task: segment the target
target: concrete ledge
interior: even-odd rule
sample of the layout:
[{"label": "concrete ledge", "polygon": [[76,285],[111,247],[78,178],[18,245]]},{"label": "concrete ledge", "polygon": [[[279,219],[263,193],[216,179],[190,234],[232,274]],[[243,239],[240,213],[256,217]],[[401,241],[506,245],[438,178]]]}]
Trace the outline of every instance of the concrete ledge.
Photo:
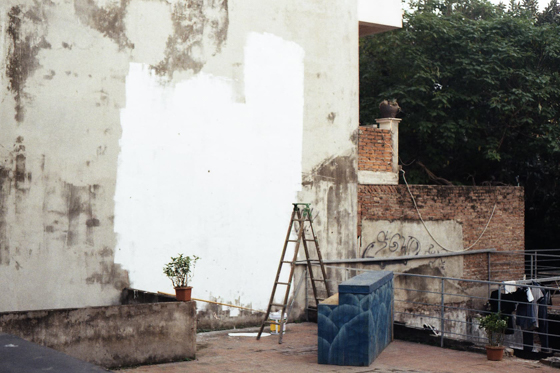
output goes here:
[{"label": "concrete ledge", "polygon": [[358,170],[358,184],[367,185],[369,184],[374,185],[398,185],[398,173],[391,172],[369,171],[362,171]]},{"label": "concrete ledge", "polygon": [[196,348],[196,302],[174,302],[71,309],[0,313],[0,332],[18,336],[28,341],[60,351],[79,359],[108,368],[145,364],[161,363],[195,358]]},{"label": "concrete ledge", "polygon": [[395,29],[402,28],[402,17],[403,13],[400,0],[358,0],[358,13],[360,37],[371,34],[383,32]]},{"label": "concrete ledge", "polygon": [[393,280],[393,272],[387,271],[373,271],[371,272],[367,272],[354,277],[339,284],[339,293],[368,294],[372,293],[380,287]]}]

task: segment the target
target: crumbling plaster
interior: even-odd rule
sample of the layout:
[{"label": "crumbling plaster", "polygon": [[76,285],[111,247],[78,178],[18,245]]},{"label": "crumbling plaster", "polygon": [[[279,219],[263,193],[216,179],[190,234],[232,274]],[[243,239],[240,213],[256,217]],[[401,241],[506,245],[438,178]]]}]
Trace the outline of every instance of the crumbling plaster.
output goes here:
[{"label": "crumbling plaster", "polygon": [[[152,282],[151,290],[163,283],[161,254],[147,274],[133,267],[135,260],[152,260],[155,248],[150,241],[170,234],[181,238],[180,228],[160,229],[184,214],[195,214],[206,206],[206,200],[226,201],[232,187],[248,198],[253,190],[262,190],[279,176],[289,174],[282,198],[262,193],[245,205],[247,217],[264,222],[253,237],[250,220],[239,219],[232,204],[212,212],[215,220],[202,219],[182,229],[196,235],[196,240],[171,240],[165,254],[181,252],[203,256],[195,277],[199,296],[259,307],[265,306],[272,283],[291,208],[286,202],[312,202],[319,215],[315,226],[326,258],[357,257],[356,220],[355,130],[358,120],[358,26],[355,0],[314,2],[290,0],[282,2],[255,0],[171,0],[10,0],[0,3],[1,60],[0,203],[0,279],[5,288],[0,297],[0,311],[115,304],[123,286],[140,281]],[[169,196],[155,193],[152,200],[136,199],[136,205],[124,204],[117,190],[121,182],[128,183],[137,198],[150,186],[142,182],[154,177],[124,155],[122,145],[135,136],[127,137],[123,119],[134,112],[129,105],[132,95],[143,95],[129,88],[135,72],[157,84],[155,97],[164,106],[171,105],[181,87],[199,86],[209,95],[196,98],[209,107],[249,108],[230,124],[228,116],[213,116],[215,128],[185,127],[195,137],[189,141],[206,142],[190,165],[217,153],[225,160],[233,154],[246,161],[230,174],[217,175],[211,189],[197,190],[203,194],[190,196],[196,204],[178,204],[177,209],[150,225],[136,238],[124,232],[135,222],[126,218],[138,213],[150,217]],[[252,107],[247,96],[247,86],[252,84],[271,100],[283,94],[274,83],[283,76],[247,82],[248,77],[259,77],[247,67],[267,53],[267,40],[285,47],[296,66],[286,74],[302,92],[290,98],[291,106],[283,107],[284,100]],[[235,124],[255,123],[252,145],[267,138],[271,145],[284,126],[280,119],[271,127],[258,128],[258,116],[290,120],[286,131],[276,139],[292,140],[281,148],[256,150],[248,143],[235,147]],[[153,156],[157,167],[186,143],[164,138]],[[231,150],[211,145],[213,138],[195,136],[205,133],[210,137],[228,123],[234,128],[221,134],[230,138]],[[173,177],[190,187],[189,170],[178,169]],[[137,183],[133,185],[121,165],[132,164]],[[165,133],[166,120],[156,121],[158,137]],[[204,244],[205,237],[220,238],[224,245]],[[240,279],[241,288],[230,287],[227,277]],[[214,87],[224,87],[225,97],[213,97]],[[212,287],[205,280],[214,278],[222,279]],[[233,233],[223,236],[215,224]],[[178,195],[186,191],[171,188],[167,191]],[[272,161],[264,165],[261,150]],[[40,297],[26,295],[31,290],[42,293]],[[261,39],[261,44],[250,44],[251,37]],[[248,250],[246,242],[253,238],[255,244]],[[166,184],[165,173],[156,183]],[[134,135],[134,122],[130,122],[129,132]],[[130,246],[119,254],[124,241]],[[186,124],[191,114],[186,107]],[[265,268],[256,273],[248,268]],[[252,261],[245,260],[250,249]]]}]

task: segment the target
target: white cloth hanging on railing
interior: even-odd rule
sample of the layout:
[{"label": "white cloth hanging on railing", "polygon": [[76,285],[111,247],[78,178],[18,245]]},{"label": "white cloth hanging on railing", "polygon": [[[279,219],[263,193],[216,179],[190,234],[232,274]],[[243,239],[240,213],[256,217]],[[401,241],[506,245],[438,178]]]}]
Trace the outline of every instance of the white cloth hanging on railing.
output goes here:
[{"label": "white cloth hanging on railing", "polygon": [[[510,280],[512,281],[506,281],[502,282],[505,284],[509,284],[504,286],[504,290],[505,294],[508,294],[513,293],[517,290],[517,286],[515,286],[516,282],[515,280]],[[511,284],[513,285],[510,285]]]},{"label": "white cloth hanging on railing", "polygon": [[537,328],[539,327],[538,310],[538,302],[544,295],[542,291],[539,287],[530,287],[531,290],[533,298],[532,304],[533,308],[533,313],[535,317],[536,323],[535,327]]},{"label": "white cloth hanging on railing", "polygon": [[527,298],[528,302],[533,302],[535,298],[534,299],[533,292],[532,293],[531,288],[527,287],[526,286],[526,290]]}]

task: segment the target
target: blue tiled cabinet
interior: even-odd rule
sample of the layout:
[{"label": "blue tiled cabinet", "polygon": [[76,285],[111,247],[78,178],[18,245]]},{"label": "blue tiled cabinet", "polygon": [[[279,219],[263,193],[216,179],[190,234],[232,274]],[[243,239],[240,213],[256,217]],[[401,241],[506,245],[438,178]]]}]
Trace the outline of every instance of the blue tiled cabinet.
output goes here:
[{"label": "blue tiled cabinet", "polygon": [[369,366],[392,340],[393,316],[393,273],[386,271],[376,271],[362,274],[344,282],[339,285],[338,304],[319,304],[318,313],[318,359],[320,364],[360,366]]}]

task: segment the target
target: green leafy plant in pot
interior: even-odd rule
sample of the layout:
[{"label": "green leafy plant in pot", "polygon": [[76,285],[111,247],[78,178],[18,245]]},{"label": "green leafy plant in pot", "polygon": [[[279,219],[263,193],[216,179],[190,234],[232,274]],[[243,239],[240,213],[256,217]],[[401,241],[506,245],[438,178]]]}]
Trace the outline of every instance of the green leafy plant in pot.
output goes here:
[{"label": "green leafy plant in pot", "polygon": [[480,328],[484,329],[488,340],[488,345],[486,345],[487,356],[488,360],[498,361],[502,360],[504,348],[503,343],[506,327],[507,329],[507,317],[503,317],[499,311],[498,313],[491,313],[483,317],[477,318],[480,324]]},{"label": "green leafy plant in pot", "polygon": [[163,273],[172,281],[175,291],[177,300],[182,301],[191,301],[192,286],[187,286],[193,277],[193,273],[196,263],[200,258],[195,255],[189,256],[185,256],[182,254],[178,254],[179,256],[175,257],[171,257],[171,261],[164,266]]}]

